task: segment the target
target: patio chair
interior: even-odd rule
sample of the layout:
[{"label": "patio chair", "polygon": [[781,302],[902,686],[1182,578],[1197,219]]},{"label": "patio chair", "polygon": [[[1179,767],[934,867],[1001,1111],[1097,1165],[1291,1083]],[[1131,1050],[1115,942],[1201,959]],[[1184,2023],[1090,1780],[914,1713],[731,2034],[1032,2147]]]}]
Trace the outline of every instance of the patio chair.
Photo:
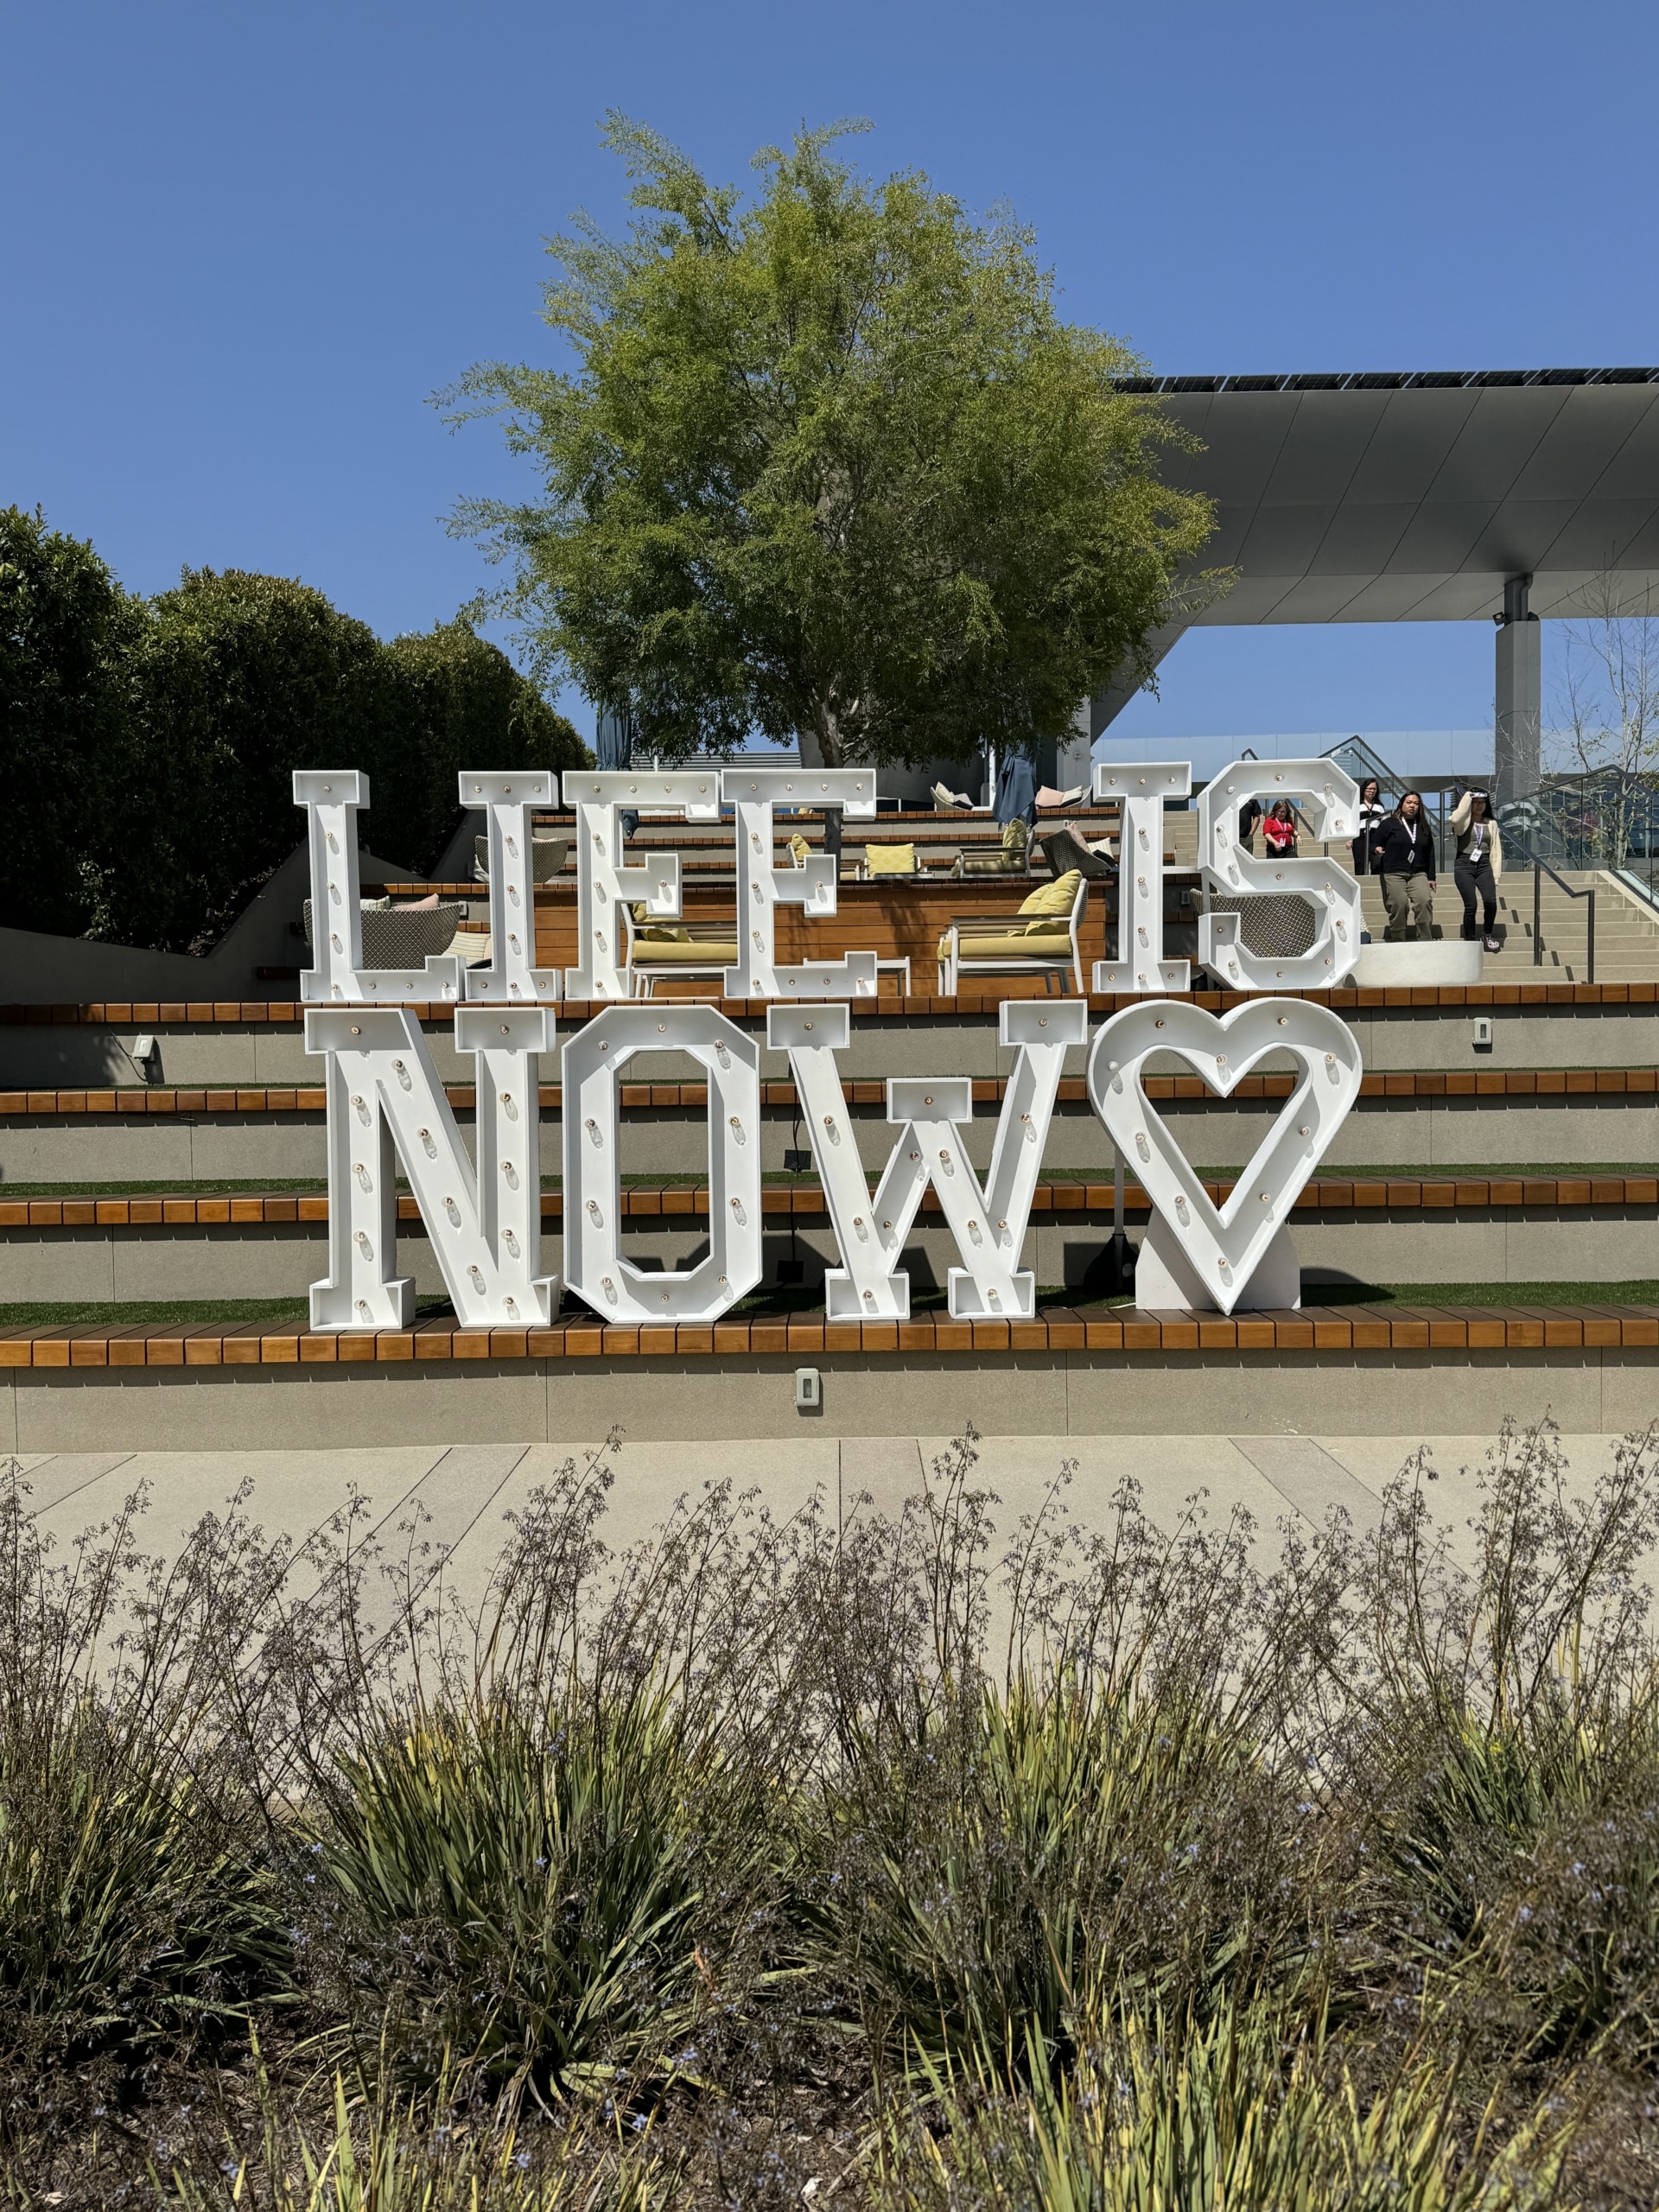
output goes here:
[{"label": "patio chair", "polygon": [[[363,901],[361,913],[363,966],[368,970],[418,971],[427,958],[454,953],[473,964],[490,957],[491,941],[487,932],[460,931],[465,911],[461,903],[433,899],[397,906],[382,902]],[[308,899],[303,904],[303,928],[307,944],[314,944],[312,901]]]},{"label": "patio chair", "polygon": [[1079,872],[1071,872],[1033,893],[1015,915],[958,917],[938,943],[939,995],[954,997],[963,975],[1043,974],[1046,979],[1070,973],[1078,995],[1086,992],[1080,936],[1089,887]]},{"label": "patio chair", "polygon": [[626,963],[632,998],[653,997],[656,982],[662,977],[724,978],[725,970],[735,965],[738,958],[734,920],[694,931],[683,924],[650,922],[643,906],[625,905],[621,909],[626,936]]},{"label": "patio chair", "polygon": [[1029,830],[1023,817],[1016,817],[1003,828],[1000,849],[993,852],[960,853],[953,872],[957,877],[1021,875],[1027,872],[1029,855]]},{"label": "patio chair", "polygon": [[1115,881],[1117,873],[1116,865],[1102,852],[1089,846],[1070,825],[1063,825],[1040,836],[1038,842],[1047,860],[1052,875],[1058,878],[1075,868],[1087,881]]},{"label": "patio chair", "polygon": [[[538,884],[552,880],[562,874],[574,842],[573,838],[535,832],[532,836],[532,882]],[[488,881],[488,836],[481,836],[475,837],[474,877],[481,881]]]},{"label": "patio chair", "polygon": [[973,810],[975,803],[967,794],[953,792],[942,783],[936,783],[931,788],[931,795],[937,810],[941,811],[961,810]]}]

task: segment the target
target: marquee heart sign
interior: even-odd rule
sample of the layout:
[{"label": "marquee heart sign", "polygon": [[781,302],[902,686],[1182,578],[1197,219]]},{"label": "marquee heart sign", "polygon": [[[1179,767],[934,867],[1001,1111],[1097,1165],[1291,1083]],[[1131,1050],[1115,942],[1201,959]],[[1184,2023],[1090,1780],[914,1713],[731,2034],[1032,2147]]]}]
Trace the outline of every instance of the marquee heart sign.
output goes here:
[{"label": "marquee heart sign", "polygon": [[[1358,1095],[1363,1063],[1351,1030],[1331,1010],[1306,1001],[1276,999],[1243,1004],[1219,1019],[1188,1001],[1144,1001],[1125,1008],[1101,1027],[1089,1057],[1087,1077],[1090,1100],[1121,1154],[1147,1190],[1153,1205],[1224,1313],[1230,1313]],[[1142,1071],[1151,1055],[1173,1052],[1223,1097],[1268,1053],[1288,1052],[1300,1064],[1300,1077],[1275,1122],[1219,1211],[1145,1093]]]}]

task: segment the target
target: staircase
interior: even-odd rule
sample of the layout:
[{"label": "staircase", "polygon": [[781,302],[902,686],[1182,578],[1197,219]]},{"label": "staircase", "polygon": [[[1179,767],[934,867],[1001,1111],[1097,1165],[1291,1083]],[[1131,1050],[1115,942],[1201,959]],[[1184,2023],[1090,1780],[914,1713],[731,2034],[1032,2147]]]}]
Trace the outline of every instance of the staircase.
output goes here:
[{"label": "staircase", "polygon": [[[1500,880],[1497,936],[1501,950],[1484,956],[1484,980],[1495,982],[1586,982],[1587,899],[1571,898],[1547,876],[1542,880],[1540,918],[1543,946],[1541,960],[1535,963],[1533,929],[1533,869],[1522,863]],[[1562,870],[1563,879],[1577,891],[1593,886],[1597,895],[1595,980],[1599,982],[1659,981],[1659,914],[1608,872]],[[1443,938],[1459,934],[1463,908],[1449,869],[1440,877],[1435,899],[1435,921]],[[1386,918],[1379,881],[1369,877],[1361,883],[1363,925],[1376,943],[1382,941]],[[1348,847],[1334,844],[1322,849],[1334,863],[1352,873]]]}]

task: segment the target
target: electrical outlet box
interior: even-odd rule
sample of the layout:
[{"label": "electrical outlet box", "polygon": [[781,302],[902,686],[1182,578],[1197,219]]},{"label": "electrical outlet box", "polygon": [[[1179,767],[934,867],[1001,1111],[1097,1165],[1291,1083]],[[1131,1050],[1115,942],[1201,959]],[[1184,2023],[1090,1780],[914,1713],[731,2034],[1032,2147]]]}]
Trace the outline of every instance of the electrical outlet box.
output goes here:
[{"label": "electrical outlet box", "polygon": [[1472,1026],[1473,1034],[1472,1040],[1475,1049],[1491,1049],[1493,1043],[1493,1019],[1488,1015],[1474,1016]]},{"label": "electrical outlet box", "polygon": [[798,1368],[795,1373],[795,1404],[798,1412],[815,1412],[820,1410],[822,1403],[820,1371],[815,1368]]}]

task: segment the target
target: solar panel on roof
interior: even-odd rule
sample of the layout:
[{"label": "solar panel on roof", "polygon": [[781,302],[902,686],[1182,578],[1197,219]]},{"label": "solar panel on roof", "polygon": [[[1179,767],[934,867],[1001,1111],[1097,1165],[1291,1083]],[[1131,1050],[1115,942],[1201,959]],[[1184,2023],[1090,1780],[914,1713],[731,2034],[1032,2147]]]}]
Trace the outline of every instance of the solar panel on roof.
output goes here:
[{"label": "solar panel on roof", "polygon": [[1119,380],[1122,388],[1170,391],[1427,389],[1476,387],[1500,388],[1531,385],[1567,385],[1659,382],[1659,366],[1635,366],[1592,369],[1563,368],[1468,372],[1364,372],[1343,374],[1299,372],[1284,375],[1240,375],[1230,377],[1172,376]]}]

